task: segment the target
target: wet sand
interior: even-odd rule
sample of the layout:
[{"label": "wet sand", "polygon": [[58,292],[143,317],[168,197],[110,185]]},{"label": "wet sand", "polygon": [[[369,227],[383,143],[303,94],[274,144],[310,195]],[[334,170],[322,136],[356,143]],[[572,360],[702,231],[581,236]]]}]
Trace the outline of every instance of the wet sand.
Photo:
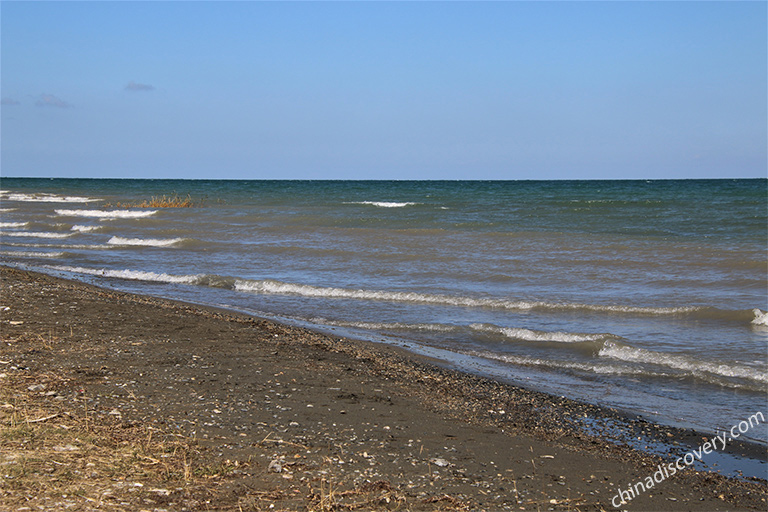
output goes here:
[{"label": "wet sand", "polygon": [[[215,492],[207,504],[186,498],[181,489],[165,497],[157,510],[246,510],[244,503],[257,510],[387,510],[765,510],[768,491],[765,481],[743,481],[689,469],[670,477],[617,509],[611,503],[618,492],[654,474],[662,459],[578,428],[572,417],[621,417],[616,412],[450,370],[392,348],[338,337],[225,311],[109,290],[39,274],[0,266],[0,375],[22,375],[32,382],[54,373],[67,383],[44,395],[62,408],[86,402],[92,421],[146,424],[195,439],[207,458],[231,462],[238,470],[215,482]],[[620,418],[637,429],[695,444],[704,442],[700,435],[664,428],[630,418]],[[336,501],[330,505],[317,502],[317,488],[333,489]],[[377,497],[362,504],[351,499],[364,494]]]}]

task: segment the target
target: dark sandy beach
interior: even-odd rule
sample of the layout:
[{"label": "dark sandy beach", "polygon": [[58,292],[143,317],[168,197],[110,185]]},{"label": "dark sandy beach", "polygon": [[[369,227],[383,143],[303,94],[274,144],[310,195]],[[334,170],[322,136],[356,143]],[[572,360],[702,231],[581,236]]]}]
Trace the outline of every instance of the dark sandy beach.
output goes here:
[{"label": "dark sandy beach", "polygon": [[[137,488],[164,492],[127,494],[116,501],[108,494],[45,498],[20,494],[9,484],[7,468],[16,463],[8,454],[25,450],[23,440],[1,435],[0,483],[0,510],[48,509],[105,510],[617,510],[611,502],[619,490],[653,475],[662,459],[576,428],[569,416],[615,414],[595,407],[453,371],[387,347],[332,336],[233,313],[159,299],[122,293],[0,266],[0,386],[16,381],[13,393],[30,393],[36,401],[47,401],[53,416],[77,415],[86,407],[89,421],[117,426],[150,425],[160,433],[192,439],[202,460],[224,462],[231,470],[209,482],[205,492],[161,481],[133,481]],[[716,474],[685,469],[620,507],[627,510],[765,510],[768,491],[764,481],[732,480]],[[638,427],[668,438],[687,434],[637,421]],[[23,398],[6,395],[4,414]],[[0,429],[10,428],[1,415]]]}]

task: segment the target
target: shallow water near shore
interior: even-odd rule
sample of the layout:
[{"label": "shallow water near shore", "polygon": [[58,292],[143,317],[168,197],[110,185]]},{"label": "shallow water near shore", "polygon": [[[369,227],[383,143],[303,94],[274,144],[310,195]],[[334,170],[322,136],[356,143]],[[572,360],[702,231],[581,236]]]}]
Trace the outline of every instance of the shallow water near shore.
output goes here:
[{"label": "shallow water near shore", "polygon": [[[470,182],[90,180],[3,178],[0,184],[0,262],[119,289],[227,307],[439,355],[460,368],[532,388],[631,412],[651,420],[713,433],[724,431],[759,410],[766,414],[768,330],[766,276],[767,180]],[[199,202],[192,208],[129,208],[114,206],[174,192]],[[745,440],[768,442],[766,424],[742,433]]]}]

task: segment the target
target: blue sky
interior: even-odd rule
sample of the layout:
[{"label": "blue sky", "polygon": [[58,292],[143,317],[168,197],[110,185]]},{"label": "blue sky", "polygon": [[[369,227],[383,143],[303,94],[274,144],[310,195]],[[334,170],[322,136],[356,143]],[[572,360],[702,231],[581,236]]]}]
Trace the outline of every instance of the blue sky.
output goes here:
[{"label": "blue sky", "polygon": [[279,179],[494,179],[766,177],[768,143],[766,2],[11,2],[1,2],[2,176],[133,177]]}]

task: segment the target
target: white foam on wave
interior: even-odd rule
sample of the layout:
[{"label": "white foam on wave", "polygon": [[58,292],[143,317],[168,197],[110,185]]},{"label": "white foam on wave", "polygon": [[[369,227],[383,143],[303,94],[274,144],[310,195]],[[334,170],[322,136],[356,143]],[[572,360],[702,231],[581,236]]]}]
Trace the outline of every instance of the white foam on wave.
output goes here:
[{"label": "white foam on wave", "polygon": [[36,248],[65,249],[72,250],[76,249],[99,250],[104,250],[112,248],[104,244],[66,244],[44,243],[30,243],[8,242],[3,239],[3,246],[15,247]]},{"label": "white foam on wave", "polygon": [[413,292],[395,292],[329,287],[321,287],[310,285],[283,282],[274,280],[236,280],[234,287],[239,291],[263,294],[295,295],[309,297],[371,300],[381,300],[399,302],[414,302],[469,306],[482,304],[473,299],[436,295],[424,294]]},{"label": "white foam on wave", "polygon": [[24,202],[43,202],[66,203],[84,203],[100,201],[102,200],[100,199],[76,196],[65,196],[47,193],[34,193],[32,194],[16,193],[4,190],[0,192],[0,199],[4,200]]},{"label": "white foam on wave", "polygon": [[0,222],[0,228],[15,228],[28,226],[29,222]]},{"label": "white foam on wave", "polygon": [[[665,378],[677,376],[672,369],[658,371],[646,365],[631,365],[621,360],[610,362],[603,361],[594,363],[587,363],[530,357],[486,351],[467,351],[467,355],[475,356],[521,366],[560,370],[572,370],[594,374],[623,376],[656,377]],[[764,389],[764,379],[747,377],[740,382],[731,381],[721,379],[722,375],[692,371],[688,373],[696,378],[721,386],[733,389],[746,389],[753,390]]]},{"label": "white foam on wave", "polygon": [[368,205],[386,208],[399,208],[419,204],[414,202],[397,202],[375,201],[360,201],[356,202],[350,202],[346,204],[357,204]]},{"label": "white foam on wave", "polygon": [[173,275],[165,273],[147,272],[149,271],[123,270],[97,269],[83,267],[61,266],[50,267],[51,269],[62,271],[96,276],[118,278],[122,279],[170,283],[193,284],[199,283],[203,276],[201,275]]},{"label": "white foam on wave", "polygon": [[15,208],[0,208],[0,213],[4,213],[14,211],[17,209]]},{"label": "white foam on wave", "polygon": [[626,362],[645,364],[651,364],[683,371],[692,375],[696,375],[704,372],[723,377],[740,378],[768,384],[768,372],[742,365],[709,362],[686,356],[658,352],[614,343],[609,341],[605,343],[598,353],[598,356]]},{"label": "white foam on wave", "polygon": [[764,312],[759,309],[754,309],[753,311],[755,318],[751,322],[751,324],[762,326],[768,326],[768,312]]},{"label": "white foam on wave", "polygon": [[36,232],[12,231],[10,232],[6,231],[0,232],[0,236],[20,237],[41,238],[60,239],[67,238],[73,235],[73,233],[63,233],[41,232]]},{"label": "white foam on wave", "polygon": [[529,357],[486,351],[469,351],[467,355],[475,356],[521,366],[576,370],[591,373],[611,375],[634,375],[657,376],[663,375],[656,372],[649,371],[641,368],[636,368],[624,365],[596,364],[574,362],[572,361],[562,361]]},{"label": "white foam on wave", "polygon": [[186,239],[182,238],[164,239],[151,239],[129,238],[125,238],[117,236],[114,236],[107,241],[108,245],[129,246],[167,247],[173,246],[185,241]]},{"label": "white foam on wave", "polygon": [[44,252],[22,251],[0,251],[0,255],[14,257],[44,258],[59,258],[65,255],[63,252]]},{"label": "white foam on wave", "polygon": [[499,334],[509,338],[527,341],[570,343],[588,342],[604,340],[607,338],[612,338],[617,339],[617,336],[609,334],[597,334],[571,333],[559,331],[539,331],[522,328],[502,327],[489,324],[476,324],[470,324],[471,328],[481,332]]},{"label": "white foam on wave", "polygon": [[86,233],[84,232],[92,232],[98,230],[102,228],[101,226],[95,226],[79,225],[75,225],[71,227],[72,232],[73,231]]},{"label": "white foam on wave", "polygon": [[422,323],[411,324],[395,322],[358,322],[336,321],[323,318],[312,318],[310,321],[314,323],[342,327],[347,327],[371,330],[414,330],[444,332],[451,332],[461,329],[460,326],[444,324]]},{"label": "white foam on wave", "polygon": [[598,312],[650,315],[677,315],[697,311],[703,309],[698,307],[657,308],[613,305],[596,305],[569,303],[551,303],[539,301],[519,301],[502,299],[480,298],[411,292],[397,292],[327,287],[290,283],[273,280],[236,280],[235,289],[239,291],[264,294],[298,295],[298,296],[332,298],[421,303],[463,307],[478,307],[496,309],[519,310],[527,311],[536,309],[561,311],[566,310],[582,310]]},{"label": "white foam on wave", "polygon": [[158,210],[86,210],[78,209],[74,210],[60,209],[56,209],[55,213],[61,216],[65,216],[86,217],[103,219],[134,218],[144,218],[155,214]]},{"label": "white foam on wave", "polygon": [[382,322],[354,322],[334,321],[315,317],[312,322],[342,327],[348,327],[372,330],[404,330],[442,332],[456,332],[469,329],[483,333],[499,334],[515,340],[572,343],[600,341],[608,339],[622,339],[618,336],[610,334],[588,334],[578,333],[537,331],[523,328],[502,327],[490,324],[484,324],[474,323],[467,326],[433,323],[412,323],[414,324],[396,322],[392,323]]}]

